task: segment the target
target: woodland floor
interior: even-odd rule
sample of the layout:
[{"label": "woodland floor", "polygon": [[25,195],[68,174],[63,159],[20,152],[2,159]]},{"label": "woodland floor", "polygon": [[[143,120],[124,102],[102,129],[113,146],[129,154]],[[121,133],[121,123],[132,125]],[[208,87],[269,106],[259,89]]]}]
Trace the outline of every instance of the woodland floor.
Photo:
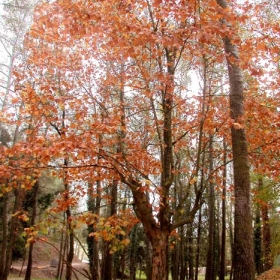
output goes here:
[{"label": "woodland floor", "polygon": [[[34,243],[33,256],[32,279],[55,279],[56,274],[58,269],[54,267],[50,267],[51,259],[58,259],[58,253],[57,249],[50,245],[46,243]],[[20,260],[20,261],[13,262],[12,267],[10,274],[9,280],[22,280],[25,274],[26,267],[27,261]],[[73,274],[72,280],[76,279],[83,280],[88,278],[82,276],[81,273],[85,273],[88,267],[88,264],[81,262],[76,256],[73,261],[73,267],[76,274],[77,278]],[[65,267],[64,270],[65,273]]]},{"label": "woodland floor", "polygon": [[[39,244],[34,244],[33,261],[32,275],[32,279],[55,279],[57,269],[49,266],[52,259],[58,259],[58,251],[53,247],[46,243],[42,244],[38,243]],[[12,270],[10,274],[9,280],[22,280],[24,276],[26,268],[26,262],[21,261],[17,261],[12,264]],[[78,258],[74,258],[73,265],[75,273],[78,276],[73,275],[72,279],[84,280],[88,279],[80,273],[85,273],[88,267],[88,264],[81,262]],[[276,267],[258,276],[255,280],[280,280],[280,267]]]},{"label": "woodland floor", "polygon": [[274,268],[270,269],[272,270],[267,271],[262,274],[258,276],[256,280],[280,280],[280,267],[276,267]]}]

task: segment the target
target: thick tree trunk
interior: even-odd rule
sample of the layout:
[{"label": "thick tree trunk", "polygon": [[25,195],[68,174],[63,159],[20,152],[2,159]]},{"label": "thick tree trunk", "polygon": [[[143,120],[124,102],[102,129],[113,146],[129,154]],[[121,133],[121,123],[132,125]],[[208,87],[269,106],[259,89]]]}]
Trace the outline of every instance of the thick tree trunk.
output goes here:
[{"label": "thick tree trunk", "polygon": [[[253,248],[253,235],[251,209],[250,188],[250,178],[248,158],[248,151],[245,131],[243,128],[237,129],[232,126],[232,143],[233,157],[234,175],[235,195],[234,236],[233,260],[234,280],[250,280],[255,279]],[[229,67],[228,67],[230,83],[230,106],[232,117],[236,123],[242,122],[242,118],[244,117],[243,104],[243,83],[241,69],[236,65],[229,62]],[[225,48],[227,54],[235,54],[235,48],[227,38],[225,41]]]},{"label": "thick tree trunk", "polygon": [[152,261],[150,251],[151,253],[151,244],[148,238],[147,237],[145,238],[146,252],[145,258],[146,264],[146,271],[145,269],[147,279],[153,279],[151,278],[152,268]]},{"label": "thick tree trunk", "polygon": [[156,280],[167,280],[168,278],[166,273],[167,271],[167,262],[168,242],[168,238],[170,233],[167,231],[162,230],[158,229],[153,231],[151,236],[152,250],[152,272],[151,279]]},{"label": "thick tree trunk", "polygon": [[[244,85],[242,71],[238,64],[239,62],[239,56],[237,47],[232,43],[229,37],[224,38],[224,45],[228,66],[228,72],[230,88],[230,104],[231,118],[234,123],[231,130],[232,140],[233,164],[234,171],[235,199],[235,219],[233,261],[233,276],[234,280],[250,280],[255,279],[253,244],[253,234],[251,210],[251,195],[250,178],[248,156],[248,150],[246,137],[246,133],[244,127],[244,94],[243,89]],[[217,2],[222,8],[226,9],[228,5],[226,0],[217,0]],[[222,18],[222,24],[228,25],[228,23]]]}]

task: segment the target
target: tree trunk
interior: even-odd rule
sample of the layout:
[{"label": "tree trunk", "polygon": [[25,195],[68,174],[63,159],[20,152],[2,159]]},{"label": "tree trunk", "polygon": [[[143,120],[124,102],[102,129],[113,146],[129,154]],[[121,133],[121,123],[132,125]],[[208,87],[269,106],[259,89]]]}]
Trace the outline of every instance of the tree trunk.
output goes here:
[{"label": "tree trunk", "polygon": [[[268,207],[267,203],[263,202],[261,206],[262,225],[262,229],[263,251],[263,267],[264,271],[266,271],[272,268],[273,264],[273,260],[271,254],[271,238],[270,227],[268,211]],[[259,190],[263,189],[263,182],[262,178],[259,178]]]},{"label": "tree trunk", "polygon": [[[102,272],[101,279],[104,280],[111,280],[113,277],[113,256],[110,252],[110,242],[104,242],[104,256],[102,264]],[[114,180],[113,181],[110,187],[111,191],[111,199],[110,212],[110,216],[116,215],[117,211],[117,195],[118,185],[118,181]]]},{"label": "tree trunk", "polygon": [[[65,211],[66,221],[66,222],[68,234],[68,239],[67,237],[68,243],[67,249],[66,264],[66,274],[65,279],[67,280],[71,280],[72,274],[72,263],[74,256],[74,234],[72,224],[72,217],[71,210],[69,206],[68,205]],[[67,173],[65,173],[64,184],[65,191],[64,195],[64,199],[66,203],[69,199],[69,186],[67,182]],[[64,161],[65,166],[68,166],[68,161],[66,158]]]},{"label": "tree trunk", "polygon": [[200,251],[200,245],[201,233],[201,229],[202,213],[201,207],[199,210],[198,224],[197,235],[196,252],[195,273],[195,280],[198,280],[199,268]]},{"label": "tree trunk", "polygon": [[[99,266],[98,245],[98,241],[92,236],[88,236],[87,238],[88,252],[90,271],[91,279],[94,280],[99,280]],[[94,194],[94,189],[92,184],[89,184],[88,191],[88,211],[89,211],[98,215],[99,215],[100,209],[100,201],[101,203],[100,190],[101,186],[100,185],[100,181],[96,181],[96,194],[98,195],[95,199]],[[95,230],[93,225],[89,225],[88,228],[88,234],[93,233]]]},{"label": "tree trunk", "polygon": [[219,279],[222,280],[226,279],[225,278],[226,272],[226,197],[227,193],[226,189],[227,179],[227,167],[226,169],[227,159],[226,142],[224,137],[223,142],[224,155],[223,162],[224,167],[223,174],[223,182],[222,201],[222,228],[221,247],[221,253],[220,251],[221,257]]},{"label": "tree trunk", "polygon": [[151,244],[148,238],[146,236],[145,240],[146,250],[145,249],[146,253],[145,257],[146,265],[146,271],[145,269],[147,279],[152,279],[151,277],[152,267],[152,263],[150,251],[151,251]]},{"label": "tree trunk", "polygon": [[[33,195],[32,210],[32,214],[30,224],[32,227],[35,223],[37,211],[37,197],[39,186],[38,180],[37,180],[33,188]],[[28,255],[28,260],[27,267],[24,280],[31,280],[32,267],[33,261],[33,250],[34,244],[33,241],[30,245]]]},{"label": "tree trunk", "polygon": [[[0,280],[7,280],[10,272],[10,268],[12,263],[13,251],[17,229],[18,229],[18,221],[17,217],[12,217],[10,220],[9,234],[7,250],[6,260],[3,278]],[[16,213],[21,207],[24,194],[24,190],[14,189],[15,200],[14,203],[13,213]]]},{"label": "tree trunk", "polygon": [[194,279],[195,274],[194,271],[194,262],[193,245],[193,224],[191,223],[192,224],[188,224],[187,231],[187,249],[188,259],[187,257],[188,265],[188,279]]},{"label": "tree trunk", "polygon": [[[63,231],[62,232],[60,240],[60,242],[59,257],[57,271],[56,275],[56,279],[61,279],[60,275],[62,274],[60,273],[64,264],[64,249],[65,245],[64,236],[65,235]],[[63,223],[65,223],[65,215],[64,213]]]},{"label": "tree trunk", "polygon": [[152,272],[151,279],[156,280],[167,280],[168,278],[166,273],[167,271],[167,259],[168,241],[169,233],[170,232],[159,229],[158,230],[154,230],[150,239],[152,244]]},{"label": "tree trunk", "polygon": [[220,263],[220,269],[219,278],[220,280],[224,280],[225,279],[226,271],[226,191],[227,171],[226,167],[227,161],[226,142],[224,138],[223,141],[223,151],[224,149],[223,164],[224,168],[223,173],[223,181],[222,200],[222,224],[221,243],[221,247],[220,256],[221,254]]},{"label": "tree trunk", "polygon": [[138,242],[137,237],[137,231],[138,225],[135,225],[132,230],[131,233],[130,237],[131,243],[130,247],[129,264],[130,280],[135,280],[136,278],[136,258]]},{"label": "tree trunk", "polygon": [[208,236],[208,247],[207,258],[206,273],[205,280],[215,280],[215,262],[216,260],[214,254],[214,249],[215,227],[215,218],[214,220],[215,212],[215,200],[214,189],[214,185],[212,181],[213,163],[212,147],[213,141],[213,137],[211,134],[209,142],[209,159],[210,163],[209,172],[210,173],[209,182],[208,204],[209,227]]},{"label": "tree trunk", "polygon": [[271,237],[269,220],[268,211],[268,206],[266,205],[262,205],[261,209],[262,215],[262,223],[263,225],[262,230],[263,242],[264,262],[264,270],[266,271],[272,268],[273,264],[273,260],[271,254]]},{"label": "tree trunk", "polygon": [[[171,268],[172,280],[178,280],[179,274],[179,265],[181,265],[180,256],[180,248],[182,243],[182,239],[181,240],[181,242],[176,242],[172,253],[171,256]],[[180,233],[180,237],[181,239],[182,237],[182,235]]]},{"label": "tree trunk", "polygon": [[66,280],[71,280],[72,274],[72,263],[74,256],[74,234],[71,221],[71,212],[69,207],[67,207],[66,213],[67,225],[69,233],[68,244],[68,249],[66,263]]},{"label": "tree trunk", "polygon": [[2,215],[2,237],[0,265],[0,279],[4,279],[4,271],[6,260],[7,251],[8,239],[8,203],[9,193],[4,193],[2,199],[1,197]]},{"label": "tree trunk", "polygon": [[254,229],[254,254],[256,270],[257,274],[260,275],[263,271],[262,252],[262,243],[261,228],[260,209],[259,205],[257,203],[256,208],[255,218]]},{"label": "tree trunk", "polygon": [[[244,129],[236,129],[232,126],[232,141],[233,157],[234,175],[235,195],[234,236],[234,253],[233,258],[234,280],[250,280],[255,279],[253,248],[253,243],[252,239],[253,235],[251,210],[250,187],[250,178],[248,158],[248,153],[246,135]],[[230,94],[230,108],[232,113],[232,117],[238,124],[244,116],[243,107],[243,84],[241,70],[238,66],[229,62]],[[235,53],[235,49],[227,38],[225,44],[226,53]]]},{"label": "tree trunk", "polygon": [[[231,41],[229,37],[224,37],[224,46],[228,67],[228,72],[230,88],[230,106],[231,118],[235,124],[231,127],[232,144],[235,194],[235,218],[233,262],[233,266],[234,272],[233,276],[234,280],[250,280],[255,279],[253,244],[253,235],[251,209],[251,196],[250,178],[248,156],[248,150],[246,137],[246,133],[244,127],[244,94],[243,90],[244,86],[242,71],[238,64],[239,56],[237,47]],[[217,0],[217,3],[225,10],[228,6],[226,0]],[[222,24],[229,24],[223,19],[221,20]]]}]

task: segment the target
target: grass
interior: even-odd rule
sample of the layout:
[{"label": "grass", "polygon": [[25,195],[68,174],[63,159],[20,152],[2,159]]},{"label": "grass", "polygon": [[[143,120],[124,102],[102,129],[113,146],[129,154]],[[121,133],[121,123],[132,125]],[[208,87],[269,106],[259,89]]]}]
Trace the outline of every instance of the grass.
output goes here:
[{"label": "grass", "polygon": [[[136,275],[136,279],[139,280],[147,280],[147,277],[146,279],[145,275],[143,271],[140,275],[139,272],[137,272]],[[203,280],[205,279],[205,275],[199,275],[198,278],[198,280]],[[225,280],[229,280],[231,278],[229,278],[230,276],[229,275],[225,277]],[[171,279],[171,277],[168,278]]]}]

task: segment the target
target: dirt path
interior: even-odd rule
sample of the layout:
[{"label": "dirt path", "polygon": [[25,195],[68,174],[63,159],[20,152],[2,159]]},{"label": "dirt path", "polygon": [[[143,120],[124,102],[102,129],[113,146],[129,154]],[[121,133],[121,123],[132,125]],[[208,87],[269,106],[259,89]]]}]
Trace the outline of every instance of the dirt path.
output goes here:
[{"label": "dirt path", "polygon": [[[55,277],[57,272],[57,268],[53,267],[49,267],[51,266],[44,263],[40,264],[42,265],[37,265],[32,267],[32,277],[36,278],[49,279],[55,279]],[[23,266],[23,269],[21,265],[13,265],[9,280],[21,280],[24,278],[24,274],[26,270],[26,266]],[[85,271],[88,267],[88,265],[84,263],[80,262],[76,262],[72,264],[72,265],[76,274],[77,274],[79,280],[81,280],[88,279],[81,274],[81,273],[85,274]],[[22,271],[21,276],[23,277],[19,277],[21,271]],[[75,277],[73,274],[73,279],[75,279]],[[64,267],[64,271],[65,273],[65,269]]]}]

